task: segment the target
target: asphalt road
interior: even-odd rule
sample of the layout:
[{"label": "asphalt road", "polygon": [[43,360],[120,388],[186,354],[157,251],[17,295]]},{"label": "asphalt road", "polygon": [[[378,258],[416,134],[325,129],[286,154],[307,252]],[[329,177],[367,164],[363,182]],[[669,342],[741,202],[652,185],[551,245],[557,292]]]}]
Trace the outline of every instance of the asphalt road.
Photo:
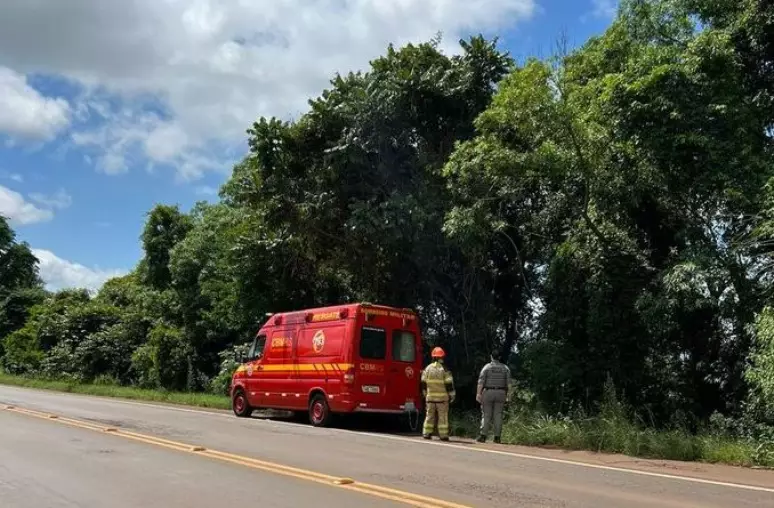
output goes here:
[{"label": "asphalt road", "polygon": [[[224,505],[235,502],[287,507],[307,506],[402,506],[399,502],[319,481],[271,469],[287,466],[375,485],[468,506],[539,507],[774,507],[774,472],[716,466],[636,460],[624,457],[452,443],[425,442],[417,439],[332,429],[318,429],[305,425],[258,419],[239,419],[228,413],[193,410],[6,387],[0,386],[0,507],[190,507]],[[63,420],[49,420],[2,409],[7,404],[159,438],[263,461],[262,468],[202,456],[64,424]]]},{"label": "asphalt road", "polygon": [[402,504],[371,498],[363,494],[347,492],[293,478],[267,474],[256,474],[252,470],[235,465],[194,457],[90,431],[52,423],[0,410],[0,505],[4,508],[137,508],[205,507],[249,505],[290,508],[308,505],[311,499],[320,506],[343,506],[357,508],[364,506],[393,507]]}]

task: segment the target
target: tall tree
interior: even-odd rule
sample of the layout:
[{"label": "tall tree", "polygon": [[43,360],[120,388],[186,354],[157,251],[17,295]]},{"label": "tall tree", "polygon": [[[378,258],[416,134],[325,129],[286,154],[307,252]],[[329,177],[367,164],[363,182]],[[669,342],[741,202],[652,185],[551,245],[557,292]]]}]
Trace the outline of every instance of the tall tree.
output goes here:
[{"label": "tall tree", "polygon": [[[734,238],[750,226],[743,218],[759,206],[762,185],[771,173],[770,151],[757,104],[745,85],[746,75],[738,51],[721,30],[698,30],[689,14],[675,1],[626,1],[620,18],[602,35],[554,63],[531,61],[506,79],[489,109],[477,119],[478,138],[459,147],[446,168],[458,205],[447,218],[447,231],[473,245],[493,267],[511,243],[511,274],[524,273],[524,287],[536,280],[542,315],[527,331],[538,331],[522,350],[529,382],[552,409],[599,400],[608,374],[635,406],[650,409],[661,422],[680,409],[702,420],[715,410],[735,411],[744,393],[743,366],[750,342],[748,327],[754,314],[757,290],[747,276],[750,261],[730,249]],[[515,283],[499,288],[496,301],[511,301]]]},{"label": "tall tree", "polygon": [[158,205],[150,211],[141,237],[145,256],[141,263],[140,271],[145,282],[153,288],[161,290],[166,289],[171,281],[169,266],[170,252],[176,244],[183,240],[192,226],[190,217],[180,212],[178,206]]},{"label": "tall tree", "polygon": [[[449,58],[438,49],[437,42],[388,49],[386,56],[373,60],[369,72],[336,77],[321,97],[310,102],[311,111],[292,124],[262,118],[250,131],[251,154],[236,170],[222,192],[227,204],[252,207],[277,239],[293,245],[293,271],[303,273],[309,269],[340,281],[335,286],[350,289],[348,296],[417,308],[422,312],[428,336],[452,350],[451,361],[466,365],[464,376],[472,376],[472,363],[476,360],[472,341],[487,342],[488,333],[472,334],[475,319],[484,324],[486,316],[476,308],[471,292],[477,285],[465,253],[445,238],[441,228],[451,200],[440,170],[458,142],[474,135],[473,120],[487,107],[497,83],[513,65],[509,57],[497,49],[496,42],[477,37],[461,42],[462,54]],[[312,299],[319,300],[342,293],[335,290]]]},{"label": "tall tree", "polygon": [[42,301],[45,296],[38,273],[38,262],[27,244],[17,242],[15,233],[5,217],[0,216],[0,358],[4,353],[3,341],[6,337],[23,326],[28,318],[31,307]]},{"label": "tall tree", "polygon": [[5,217],[0,216],[0,298],[4,297],[14,290],[24,288],[39,287],[41,282],[38,276],[38,261],[35,257],[26,243],[17,243],[15,234]]}]

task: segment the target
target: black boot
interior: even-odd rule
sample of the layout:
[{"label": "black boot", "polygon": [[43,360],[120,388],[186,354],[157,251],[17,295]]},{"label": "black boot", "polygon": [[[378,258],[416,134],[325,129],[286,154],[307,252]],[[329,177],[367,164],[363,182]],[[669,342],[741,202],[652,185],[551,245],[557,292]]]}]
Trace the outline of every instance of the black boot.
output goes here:
[{"label": "black boot", "polygon": [[423,434],[423,438],[426,440],[431,440],[432,438],[433,437],[429,434],[425,434],[424,436]]},{"label": "black boot", "polygon": [[486,441],[486,436],[482,434],[482,435],[479,436],[476,441],[479,443],[485,443]]},{"label": "black boot", "polygon": [[501,443],[501,439],[500,436],[495,436],[494,439],[494,443],[499,444]]}]

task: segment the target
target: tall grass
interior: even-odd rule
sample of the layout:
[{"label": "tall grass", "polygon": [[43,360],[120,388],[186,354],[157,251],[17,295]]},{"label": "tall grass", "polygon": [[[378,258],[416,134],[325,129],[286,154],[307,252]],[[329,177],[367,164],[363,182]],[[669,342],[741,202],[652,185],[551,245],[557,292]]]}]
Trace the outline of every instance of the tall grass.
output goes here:
[{"label": "tall grass", "polygon": [[[507,444],[622,454],[637,457],[656,459],[705,462],[744,466],[774,467],[774,454],[770,453],[769,443],[763,443],[752,440],[708,433],[696,435],[680,430],[658,430],[637,425],[628,420],[597,417],[578,419],[566,417],[555,417],[535,412],[507,412],[503,428],[502,443]],[[479,417],[476,413],[454,413],[451,423],[451,431],[454,436],[473,437],[478,435]]]},{"label": "tall grass", "polygon": [[[606,390],[604,400],[597,415],[589,416],[578,410],[570,416],[550,416],[522,405],[506,410],[502,439],[503,443],[530,446],[622,454],[637,457],[656,459],[688,461],[698,461],[751,467],[752,466],[774,468],[774,440],[766,438],[739,437],[723,431],[709,430],[694,434],[680,428],[666,429],[656,429],[637,422],[628,408],[618,400],[611,384]],[[451,423],[451,431],[455,436],[476,437],[479,431],[479,414],[468,412],[454,414]]]}]

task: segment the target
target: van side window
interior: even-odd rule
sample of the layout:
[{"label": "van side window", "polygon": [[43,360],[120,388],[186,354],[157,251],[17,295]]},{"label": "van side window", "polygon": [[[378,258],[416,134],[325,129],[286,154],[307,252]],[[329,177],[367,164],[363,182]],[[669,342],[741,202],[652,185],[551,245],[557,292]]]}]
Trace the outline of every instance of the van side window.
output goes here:
[{"label": "van side window", "polygon": [[412,332],[400,330],[393,330],[392,353],[392,358],[395,360],[400,362],[413,363],[416,357],[415,336]]},{"label": "van side window", "polygon": [[362,359],[383,360],[386,356],[386,331],[383,329],[367,327],[363,327],[361,331],[361,336],[359,354]]}]

